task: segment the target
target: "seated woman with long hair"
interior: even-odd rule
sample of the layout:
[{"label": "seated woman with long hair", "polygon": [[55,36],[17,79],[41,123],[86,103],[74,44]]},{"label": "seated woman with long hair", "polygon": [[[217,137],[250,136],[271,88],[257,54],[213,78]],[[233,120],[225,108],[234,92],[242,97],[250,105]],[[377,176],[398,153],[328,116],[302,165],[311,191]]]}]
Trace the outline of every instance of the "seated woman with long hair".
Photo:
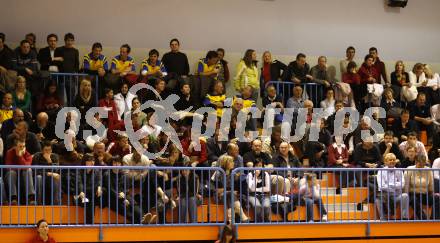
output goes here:
[{"label": "seated woman with long hair", "polygon": [[22,76],[18,76],[17,80],[16,87],[13,93],[12,92],[13,98],[14,106],[18,108],[19,108],[25,112],[31,112],[31,98],[32,96],[29,90],[26,89],[26,79]]}]

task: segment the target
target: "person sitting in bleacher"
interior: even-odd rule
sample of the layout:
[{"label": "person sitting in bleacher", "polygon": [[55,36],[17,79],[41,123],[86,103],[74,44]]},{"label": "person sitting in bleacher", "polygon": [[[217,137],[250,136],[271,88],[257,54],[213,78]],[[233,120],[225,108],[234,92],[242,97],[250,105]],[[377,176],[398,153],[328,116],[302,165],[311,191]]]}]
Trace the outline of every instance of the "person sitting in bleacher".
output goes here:
[{"label": "person sitting in bleacher", "polygon": [[[229,223],[232,219],[232,207],[234,207],[235,219],[237,221],[244,222],[248,222],[249,219],[242,209],[242,204],[239,202],[246,197],[247,188],[244,188],[245,183],[242,183],[242,179],[241,174],[243,174],[243,171],[239,171],[233,179],[231,173],[234,168],[239,168],[235,166],[233,157],[226,155],[222,155],[218,160],[219,167],[225,171],[226,181],[223,181],[221,173],[215,172],[210,179],[211,183],[210,182],[211,187],[216,187],[212,188],[216,193],[216,201],[221,202],[226,193],[227,219]],[[232,188],[231,180],[234,180],[234,188]]]},{"label": "person sitting in bleacher", "polygon": [[203,104],[205,106],[211,107],[215,109],[216,109],[217,113],[216,113],[218,118],[222,118],[221,117],[223,113],[223,107],[225,106],[226,94],[225,96],[224,86],[222,82],[220,81],[216,81],[212,84],[214,84],[212,87],[212,92],[210,92],[204,97]]},{"label": "person sitting in bleacher", "polygon": [[216,128],[213,137],[207,139],[207,144],[206,142],[208,154],[208,163],[212,165],[212,163],[217,161],[219,157],[227,152],[228,142],[226,141],[219,141],[219,134],[220,132],[218,128]]},{"label": "person sitting in bleacher", "polygon": [[148,80],[151,78],[155,79],[156,78],[165,78],[163,77],[167,75],[167,73],[166,69],[162,62],[158,59],[159,57],[159,52],[155,49],[151,49],[148,54],[148,58],[143,60],[141,66],[141,75]]},{"label": "person sitting in bleacher", "polygon": [[[200,183],[198,175],[192,170],[187,170],[183,169],[185,170],[180,170],[177,177],[173,179],[176,190],[177,196],[175,200],[178,204],[179,218],[178,223],[197,223],[198,214],[197,211],[198,201],[203,198],[199,193]],[[189,163],[183,165],[183,166],[192,167]]]},{"label": "person sitting in bleacher", "polygon": [[[353,62],[355,67],[357,66],[355,62],[354,63],[354,59],[356,51],[354,47],[353,46],[349,46],[346,50],[346,58],[340,61],[340,72],[342,76],[343,77],[346,73],[350,73],[352,71],[348,68],[348,64],[351,62]],[[341,79],[344,80],[344,78]]]},{"label": "person sitting in bleacher", "polygon": [[280,94],[276,94],[278,93],[273,85],[269,85],[266,89],[266,91],[262,101],[263,109],[262,117],[266,117],[265,116],[266,109],[272,108],[281,110],[281,114],[275,114],[274,117],[275,120],[274,123],[277,124],[281,123],[283,118],[284,103],[283,98]]},{"label": "person sitting in bleacher", "polygon": [[206,139],[202,138],[199,138],[200,146],[200,150],[196,150],[195,148],[196,144],[191,138],[191,127],[188,127],[183,133],[183,137],[180,141],[183,149],[183,154],[189,157],[191,161],[191,165],[194,167],[204,167],[209,166],[208,161],[208,157],[206,143]]},{"label": "person sitting in bleacher", "polygon": [[228,61],[224,60],[225,52],[226,51],[222,48],[218,48],[217,51],[219,59],[219,65],[220,67],[218,75],[218,80],[223,82],[224,83],[228,82],[230,78],[230,74],[228,65]]},{"label": "person sitting in bleacher", "polygon": [[[38,203],[44,205],[57,205],[61,203],[61,197],[62,193],[61,188],[61,170],[57,169],[36,169],[37,179],[37,183],[36,187],[37,193]],[[42,147],[42,152],[38,152],[33,155],[32,161],[32,165],[39,166],[59,166],[59,156],[55,153],[52,152],[52,144],[49,140],[44,140]]]},{"label": "person sitting in bleacher", "polygon": [[292,93],[292,97],[289,98],[286,105],[287,108],[295,108],[296,113],[297,112],[299,108],[303,108],[304,106],[304,102],[306,99],[303,93],[303,90],[301,86],[295,86],[293,89]]},{"label": "person sitting in bleacher", "polygon": [[118,117],[121,119],[124,119],[124,113],[130,111],[132,108],[132,100],[138,96],[129,92],[129,88],[127,83],[122,83],[121,87],[120,88],[120,92],[115,95],[114,96],[114,101],[116,105]]},{"label": "person sitting in bleacher", "polygon": [[116,103],[115,103],[113,94],[113,90],[105,87],[104,92],[104,98],[100,99],[98,103],[99,108],[100,107],[104,107],[107,112],[107,117],[108,118],[104,119],[104,124],[108,127],[112,127],[114,123],[118,122],[120,119],[117,113]]},{"label": "person sitting in bleacher", "polygon": [[[405,185],[405,180],[403,170],[379,170],[377,174],[377,182],[378,188],[377,197],[375,201],[376,207],[379,213],[380,220],[391,220],[390,216],[393,215],[392,208],[395,211],[394,216],[397,211],[396,205],[399,204],[401,212],[401,220],[409,220],[409,197],[407,192],[403,192]],[[385,169],[391,168],[389,169],[395,168],[397,161],[396,156],[392,153],[387,153],[384,158]]]},{"label": "person sitting in bleacher", "polygon": [[[353,158],[354,164],[356,168],[377,168],[381,167],[382,163],[382,156],[379,150],[373,141],[373,137],[369,136],[369,137],[364,138],[360,144],[357,144],[353,152]],[[362,172],[354,172],[356,179],[356,184],[361,187],[365,184],[368,177],[367,175],[363,175]]]},{"label": "person sitting in bleacher", "polygon": [[96,107],[96,93],[92,88],[91,81],[85,78],[80,81],[79,91],[74,100],[73,106],[77,108],[80,112],[80,118],[81,123],[79,129],[82,131],[85,125],[85,119],[86,113],[90,108],[95,107]]},{"label": "person sitting in bleacher", "polygon": [[4,33],[0,33],[0,90],[3,92],[13,91],[12,90],[15,85],[16,78],[17,76],[17,72],[13,70],[12,60],[14,55],[14,53],[5,43],[5,35]]},{"label": "person sitting in bleacher", "polygon": [[270,222],[271,208],[270,197],[270,187],[271,185],[269,172],[260,170],[257,168],[262,168],[264,165],[263,161],[258,161],[254,163],[254,170],[249,171],[247,175],[247,182],[249,193],[248,191],[247,200],[251,206],[250,210],[255,210],[255,218],[254,220],[256,223],[261,222]]},{"label": "person sitting in bleacher", "polygon": [[[349,160],[349,156],[348,147],[344,144],[343,137],[337,134],[334,138],[334,143],[328,146],[327,150],[328,154],[328,161],[327,166],[331,168],[350,168],[354,167],[353,162]],[[334,173],[338,176],[340,187],[347,187],[348,185],[352,185],[354,180],[353,176],[351,176],[349,172],[345,171],[338,171]]]},{"label": "person sitting in bleacher", "polygon": [[112,155],[111,154],[106,152],[105,148],[105,144],[102,142],[96,142],[93,146],[93,154],[95,162],[95,165],[101,166],[105,166],[110,164]]},{"label": "person sitting in bleacher", "polygon": [[[19,197],[18,193],[22,192],[21,193],[20,197],[23,201],[25,205],[35,205],[37,199],[35,194],[34,179],[33,172],[31,168],[25,169],[10,169],[6,170],[5,180],[8,190],[11,205],[16,205],[19,203],[23,203],[18,201]],[[32,163],[32,156],[30,152],[26,149],[26,141],[22,138],[14,139],[14,146],[9,149],[5,149],[6,153],[5,158],[5,165],[11,165],[30,166]],[[18,185],[24,186],[25,190],[21,190],[21,189]]]},{"label": "person sitting in bleacher", "polygon": [[92,49],[90,53],[86,54],[83,58],[83,71],[88,74],[91,75],[97,75],[100,79],[104,77],[108,72],[109,70],[108,61],[106,56],[102,54],[102,50],[103,48],[101,43],[97,42],[92,45]]},{"label": "person sitting in bleacher", "polygon": [[[434,195],[434,186],[433,175],[432,171],[428,170],[418,171],[413,170],[405,171],[405,192],[409,193],[410,201],[410,205],[414,211],[415,218],[419,220],[424,220],[428,219],[428,206],[433,206],[431,218],[435,219],[439,219],[440,213],[440,201],[438,195]],[[430,168],[426,166],[427,161],[427,157],[424,155],[416,155],[416,164],[407,168]]]},{"label": "person sitting in bleacher", "polygon": [[[107,206],[108,207],[119,214],[125,217],[128,223],[139,224],[142,220],[143,215],[141,210],[139,206],[128,193],[128,189],[131,188],[131,183],[126,179],[126,175],[122,169],[110,169],[104,171],[102,176],[103,198],[103,207]],[[109,165],[114,166],[122,166],[122,161],[120,156],[116,155],[111,158]],[[154,222],[151,217],[147,223]]]},{"label": "person sitting in bleacher", "polygon": [[[279,146],[279,152],[273,155],[271,162],[274,168],[280,168],[289,169],[298,168],[302,167],[302,166],[298,158],[294,153],[293,148],[286,142],[282,142]],[[286,171],[273,171],[271,178],[271,184],[273,189],[272,192],[273,194],[284,195],[288,194],[293,186],[294,182],[294,179],[298,177],[299,173],[290,170]]]},{"label": "person sitting in bleacher", "polygon": [[36,153],[41,151],[41,146],[36,135],[33,133],[28,131],[28,124],[24,121],[19,121],[16,126],[12,133],[10,134],[9,135],[5,141],[5,149],[6,151],[14,146],[15,140],[20,139],[25,141],[27,150],[28,151],[32,154]]},{"label": "person sitting in bleacher", "polygon": [[407,168],[407,167],[415,165],[415,160],[417,155],[417,151],[416,147],[412,146],[409,146],[406,148],[406,152],[403,159],[399,163],[398,161],[397,167],[400,168]]},{"label": "person sitting in bleacher", "polygon": [[49,34],[46,39],[47,41],[48,46],[39,50],[38,55],[38,60],[41,66],[40,65],[40,70],[43,71],[58,72],[59,70],[56,62],[64,60],[60,57],[55,57],[55,50],[57,49],[57,45],[58,37],[56,34]]},{"label": "person sitting in bleacher", "polygon": [[394,135],[392,131],[386,131],[384,135],[383,141],[381,141],[378,145],[378,146],[383,157],[385,158],[385,155],[389,153],[393,153],[397,160],[396,163],[403,161],[404,157],[401,152],[399,148],[399,144],[397,144],[394,140]]},{"label": "person sitting in bleacher", "polygon": [[416,154],[425,156],[426,158],[428,157],[427,154],[424,144],[417,139],[417,133],[413,132],[409,132],[407,141],[405,141],[399,144],[400,151],[401,151],[404,156],[407,156],[406,151],[407,147],[411,146],[416,148]]},{"label": "person sitting in bleacher", "polygon": [[282,80],[289,81],[290,81],[297,85],[300,84],[306,83],[310,83],[313,79],[313,77],[309,74],[310,70],[310,66],[306,62],[306,55],[302,53],[300,53],[296,56],[296,60],[292,62],[291,61],[287,67],[287,70],[283,73],[283,77]]},{"label": "person sitting in bleacher", "polygon": [[312,206],[307,207],[307,221],[309,222],[314,221],[314,209],[313,204],[316,205],[318,209],[320,214],[320,218],[321,222],[327,222],[327,212],[322,202],[321,195],[325,195],[325,192],[321,192],[321,190],[317,180],[316,179],[316,175],[308,173],[304,175],[304,176],[299,182],[299,195],[306,201],[305,205],[313,205]]},{"label": "person sitting in bleacher", "polygon": [[71,190],[77,188],[77,192],[73,191],[74,198],[76,201],[76,205],[80,205],[80,206],[85,208],[85,224],[94,224],[94,218],[95,206],[103,207],[102,202],[100,199],[102,195],[103,191],[102,184],[102,175],[101,171],[93,168],[95,164],[94,156],[91,154],[85,154],[82,159],[82,164],[88,168],[84,170],[77,170],[76,173],[74,171],[74,177],[70,176]]},{"label": "person sitting in bleacher", "polygon": [[15,71],[17,71],[18,75],[24,76],[28,81],[31,91],[37,90],[39,89],[38,76],[38,68],[37,53],[31,49],[30,43],[26,40],[22,40],[19,47],[15,51],[14,56],[12,60],[12,66]]},{"label": "person sitting in bleacher", "polygon": [[261,162],[264,166],[271,164],[271,157],[268,153],[262,152],[262,142],[260,139],[256,139],[251,142],[252,147],[252,151],[250,151],[243,155],[243,161],[245,166],[248,167],[255,167],[255,163]]},{"label": "person sitting in bleacher", "polygon": [[[11,93],[7,93],[3,95],[2,104],[0,110],[0,124],[2,124],[7,120],[11,119],[13,116],[14,111],[16,107],[15,107],[13,102],[12,101],[12,95]],[[2,137],[4,140],[3,136]]]},{"label": "person sitting in bleacher", "polygon": [[127,81],[131,85],[135,84],[136,80],[137,80],[137,76],[135,72],[136,68],[135,63],[133,58],[129,55],[131,51],[131,47],[127,44],[123,44],[120,48],[120,54],[116,56],[112,59],[110,71],[111,71],[111,75],[107,78],[105,83],[105,87],[113,89],[114,91],[120,86],[123,81]]},{"label": "person sitting in bleacher", "polygon": [[52,141],[56,141],[57,139],[55,132],[55,125],[51,122],[49,121],[49,117],[46,112],[41,112],[39,113],[38,113],[35,120],[31,125],[29,129],[29,131],[35,134],[40,142],[42,142],[45,140]]},{"label": "person sitting in bleacher", "polygon": [[395,138],[400,143],[407,140],[408,139],[408,135],[410,132],[414,132],[417,134],[419,130],[418,129],[417,124],[414,120],[410,119],[410,111],[408,110],[402,110],[400,117],[398,118],[393,121],[392,130],[394,134]]},{"label": "person sitting in bleacher", "polygon": [[14,106],[29,114],[28,116],[32,117],[30,111],[31,113],[31,93],[26,87],[26,81],[25,77],[21,76],[18,76],[17,79],[16,86],[14,92],[12,93],[13,97]]},{"label": "person sitting in bleacher", "polygon": [[114,142],[109,143],[106,152],[114,156],[119,156],[122,158],[126,155],[131,153],[132,152],[132,148],[130,144],[129,145],[129,140],[127,134],[123,133],[125,134],[120,134],[117,136],[117,140]]},{"label": "person sitting in bleacher", "polygon": [[[408,95],[407,90],[410,86],[409,74],[405,71],[405,67],[404,62],[400,60],[396,62],[395,67],[395,71],[392,72],[390,76],[391,78],[391,88],[393,89],[394,95],[395,93],[394,97],[398,102],[407,100],[405,96],[407,93]],[[410,101],[412,101],[411,98]]]},{"label": "person sitting in bleacher", "polygon": [[43,112],[47,113],[50,119],[50,121],[55,122],[58,111],[62,108],[64,104],[63,100],[59,97],[58,91],[57,82],[53,80],[50,80],[47,84],[45,89],[43,93],[39,96],[36,106],[36,113]]},{"label": "person sitting in bleacher", "polygon": [[[23,111],[20,109],[15,109],[14,107],[14,110],[9,110],[3,109],[5,110],[0,110],[0,114],[2,114],[4,118],[8,118],[2,121],[1,130],[1,137],[5,142],[7,138],[11,133],[12,133],[18,123],[18,122],[23,121],[25,117]],[[9,100],[11,97],[11,101],[13,96],[8,93],[4,95],[8,97],[5,98],[4,96],[4,100]]]},{"label": "person sitting in bleacher", "polygon": [[430,95],[430,103],[433,104],[437,104],[440,102],[439,91],[439,86],[440,78],[439,74],[434,72],[431,67],[427,64],[424,64],[424,71],[426,79],[427,85],[428,86],[430,87],[429,91]]},{"label": "person sitting in bleacher", "polygon": [[[198,65],[196,75],[198,75],[197,79],[194,79],[193,88],[193,94],[196,98],[203,99],[209,93],[210,89],[214,86],[218,76],[220,69],[218,54],[216,51],[208,51],[205,58],[203,58],[198,61]],[[222,84],[224,83],[220,81]]]},{"label": "person sitting in bleacher", "polygon": [[428,103],[427,96],[424,92],[419,92],[415,101],[412,102],[408,105],[411,112],[410,114],[412,119],[417,123],[418,127],[421,132],[426,131],[428,140],[429,141],[424,141],[430,143],[432,139],[433,129],[433,119],[431,118],[430,109],[430,104]]}]

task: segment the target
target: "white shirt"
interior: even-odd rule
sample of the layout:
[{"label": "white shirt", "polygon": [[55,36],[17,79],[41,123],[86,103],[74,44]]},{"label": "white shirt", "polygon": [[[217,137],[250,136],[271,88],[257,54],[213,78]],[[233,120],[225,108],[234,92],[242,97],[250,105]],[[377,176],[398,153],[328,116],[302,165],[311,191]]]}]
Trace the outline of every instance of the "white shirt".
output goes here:
[{"label": "white shirt", "polygon": [[[435,159],[432,165],[432,169],[440,169],[440,158],[436,158],[438,159]],[[435,179],[439,180],[440,178],[440,172],[437,170],[435,170],[434,173],[434,179]]]},{"label": "white shirt", "polygon": [[129,92],[128,92],[125,99],[121,93],[116,94],[114,97],[114,101],[116,105],[118,117],[121,119],[123,118],[122,115],[126,112],[131,110],[132,106],[132,102],[133,98],[137,97],[136,95]]},{"label": "white shirt", "polygon": [[[403,188],[404,188],[405,182],[403,170],[380,170],[377,175],[378,190],[384,192],[392,192],[401,193]],[[388,168],[386,165],[384,168]]]}]

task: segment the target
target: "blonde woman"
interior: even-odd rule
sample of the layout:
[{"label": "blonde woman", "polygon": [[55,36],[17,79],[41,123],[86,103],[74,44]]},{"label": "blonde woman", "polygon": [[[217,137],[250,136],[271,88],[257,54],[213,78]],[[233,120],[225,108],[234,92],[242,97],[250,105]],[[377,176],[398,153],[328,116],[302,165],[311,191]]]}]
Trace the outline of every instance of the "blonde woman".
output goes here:
[{"label": "blonde woman", "polygon": [[74,106],[80,111],[81,115],[81,120],[82,120],[81,124],[85,124],[84,120],[86,113],[90,108],[95,107],[97,106],[96,101],[95,95],[92,89],[91,81],[88,79],[82,79],[80,83],[79,92],[76,96],[75,100],[74,101]]},{"label": "blonde woman", "polygon": [[[215,172],[211,179],[212,183],[216,186],[218,200],[222,201],[224,194],[226,194],[226,201],[228,209],[227,212],[227,220],[230,221],[232,220],[232,210],[231,208],[233,205],[234,209],[235,215],[238,215],[241,222],[247,222],[249,221],[248,217],[244,213],[240,202],[239,193],[235,188],[231,188],[231,173],[234,168],[234,160],[232,156],[226,155],[222,155],[218,160],[218,165],[224,170],[226,174],[226,181],[223,181],[223,176],[219,173]],[[239,187],[240,183],[240,174],[237,173],[234,179],[234,184]],[[231,200],[232,194],[234,197],[233,203]]]},{"label": "blonde woman", "polygon": [[396,70],[391,73],[391,88],[393,89],[395,96],[395,100],[396,98],[399,102],[401,99],[401,95],[402,95],[401,91],[403,88],[408,89],[410,86],[409,74],[405,71],[405,67],[404,62],[400,60],[395,63],[395,69]]},{"label": "blonde woman", "polygon": [[30,112],[31,104],[31,96],[32,98],[30,91],[26,89],[26,81],[25,77],[21,76],[18,76],[16,84],[16,87],[12,95],[13,95],[13,99],[14,105],[15,107],[19,108],[25,112]]},{"label": "blonde woman", "polygon": [[424,70],[426,81],[427,82],[426,86],[431,88],[430,92],[431,96],[431,104],[435,104],[439,103],[439,97],[438,90],[440,83],[440,77],[438,73],[434,73],[431,68],[428,64],[424,64]]},{"label": "blonde woman", "polygon": [[234,86],[236,91],[240,93],[242,89],[246,86],[251,86],[253,89],[252,99],[256,101],[258,98],[258,93],[260,89],[260,83],[258,77],[259,76],[258,72],[257,63],[257,55],[255,51],[249,48],[245,53],[244,57],[239,63],[237,67],[237,72],[234,79]]}]

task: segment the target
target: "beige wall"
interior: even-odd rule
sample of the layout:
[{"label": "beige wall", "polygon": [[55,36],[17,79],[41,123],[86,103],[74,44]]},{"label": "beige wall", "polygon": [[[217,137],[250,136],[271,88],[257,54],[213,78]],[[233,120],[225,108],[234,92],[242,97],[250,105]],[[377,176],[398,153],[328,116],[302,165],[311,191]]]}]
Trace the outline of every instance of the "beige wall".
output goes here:
[{"label": "beige wall", "polygon": [[104,46],[104,54],[110,57],[117,54],[119,44],[128,43],[133,47],[133,55],[138,65],[146,55],[149,48],[158,48],[162,55],[168,48],[168,41],[175,36],[181,40],[183,51],[187,53],[193,70],[197,59],[204,56],[207,50],[223,46],[226,50],[226,57],[233,73],[237,63],[247,48],[256,49],[260,56],[264,50],[271,50],[276,58],[287,63],[300,51],[309,55],[308,62],[313,66],[316,62],[316,56],[325,55],[329,57],[329,65],[335,66],[339,76],[338,60],[343,58],[347,45],[354,45],[357,49],[357,57],[362,59],[370,46],[376,46],[382,59],[386,61],[388,72],[392,71],[395,60],[404,59],[409,69],[416,62],[432,63],[435,71],[440,72],[440,49],[438,45],[440,38],[438,11],[440,7],[440,0],[409,0],[408,6],[403,9],[385,7],[385,0],[220,0],[76,0],[72,1],[64,0],[2,0],[0,11],[0,31],[7,34],[7,42],[18,43],[28,31],[36,33],[39,47],[45,46],[45,36],[53,31],[61,37],[67,32],[73,32],[82,55],[87,52],[93,42],[100,41]]}]

